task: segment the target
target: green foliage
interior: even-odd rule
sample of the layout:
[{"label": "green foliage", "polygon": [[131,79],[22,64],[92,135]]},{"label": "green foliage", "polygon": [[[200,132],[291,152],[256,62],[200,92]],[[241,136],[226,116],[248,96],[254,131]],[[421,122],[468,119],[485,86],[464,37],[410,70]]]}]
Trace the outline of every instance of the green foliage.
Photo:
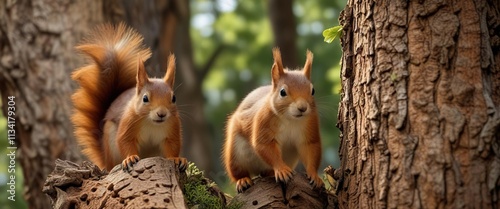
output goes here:
[{"label": "green foliage", "polygon": [[222,205],[220,200],[216,197],[210,195],[207,191],[207,186],[202,184],[200,183],[202,182],[192,182],[185,185],[185,196],[188,201],[187,203],[189,207],[197,206],[197,207],[201,209],[206,208],[222,208]]},{"label": "green foliage", "polygon": [[195,207],[200,209],[211,208],[223,208],[223,203],[218,197],[214,195],[209,191],[210,187],[215,186],[215,184],[210,182],[204,177],[203,172],[198,169],[194,164],[195,163],[190,162],[188,167],[186,171],[187,177],[187,181],[184,185],[184,190],[183,192],[187,201],[187,203],[190,208]]},{"label": "green foliage", "polygon": [[331,28],[329,28],[323,31],[324,41],[328,43],[329,43],[333,42],[336,38],[337,36],[341,36],[343,28],[343,27],[339,25],[340,26],[335,26]]}]

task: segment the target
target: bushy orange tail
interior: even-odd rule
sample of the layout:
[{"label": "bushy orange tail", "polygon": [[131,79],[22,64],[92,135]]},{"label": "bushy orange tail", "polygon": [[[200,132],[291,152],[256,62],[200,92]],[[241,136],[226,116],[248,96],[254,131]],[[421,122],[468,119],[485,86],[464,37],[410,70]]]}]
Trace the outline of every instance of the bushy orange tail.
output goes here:
[{"label": "bushy orange tail", "polygon": [[149,48],[144,47],[142,43],[143,37],[134,30],[122,23],[117,26],[107,24],[97,27],[83,43],[76,48],[92,59],[91,63],[76,70],[72,75],[72,79],[78,82],[80,87],[72,96],[75,111],[71,119],[75,127],[75,135],[79,144],[83,147],[83,152],[90,160],[101,168],[105,168],[104,155],[101,142],[103,125],[102,121],[105,116],[107,110],[111,104],[121,93],[130,88],[135,87],[136,83],[136,79],[138,60],[147,60],[151,54]]}]

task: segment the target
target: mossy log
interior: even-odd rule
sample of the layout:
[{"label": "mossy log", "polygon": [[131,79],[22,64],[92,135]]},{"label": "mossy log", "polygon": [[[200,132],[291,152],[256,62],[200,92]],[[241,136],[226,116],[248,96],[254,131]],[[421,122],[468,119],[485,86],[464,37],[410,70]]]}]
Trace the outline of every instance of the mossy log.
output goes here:
[{"label": "mossy log", "polygon": [[[43,191],[51,197],[54,208],[60,209],[73,208],[190,208],[204,208],[214,204],[202,203],[186,199],[187,195],[183,194],[185,183],[197,180],[207,185],[207,194],[219,199],[222,207],[235,208],[332,208],[331,202],[324,189],[314,189],[308,183],[308,179],[302,174],[295,174],[293,179],[286,185],[275,182],[274,177],[259,178],[254,180],[255,184],[244,192],[235,196],[230,203],[226,204],[231,198],[224,194],[206,178],[197,174],[191,176],[189,167],[187,172],[180,172],[172,161],[159,157],[141,159],[129,173],[122,171],[120,165],[115,166],[109,173],[88,162],[84,162],[80,165],[67,161],[57,160],[55,169],[46,180]],[[198,200],[207,198],[195,198]]]}]

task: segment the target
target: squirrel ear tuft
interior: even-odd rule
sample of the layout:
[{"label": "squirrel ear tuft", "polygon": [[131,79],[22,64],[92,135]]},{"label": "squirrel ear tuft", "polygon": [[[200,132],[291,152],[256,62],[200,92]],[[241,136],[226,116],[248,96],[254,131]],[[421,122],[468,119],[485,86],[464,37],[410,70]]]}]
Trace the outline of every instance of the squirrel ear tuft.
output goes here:
[{"label": "squirrel ear tuft", "polygon": [[273,86],[277,83],[280,78],[284,73],[284,72],[281,55],[280,51],[278,47],[274,47],[276,48],[273,48],[273,54],[274,62],[272,68],[272,78]]},{"label": "squirrel ear tuft", "polygon": [[175,79],[176,63],[176,59],[174,54],[170,54],[168,58],[168,64],[165,75],[164,80],[171,88],[173,88]]},{"label": "squirrel ear tuft", "polygon": [[305,64],[303,70],[304,75],[306,76],[308,80],[311,80],[312,63],[313,59],[313,53],[309,50],[307,50],[307,56]]},{"label": "squirrel ear tuft", "polygon": [[137,70],[137,78],[136,76],[137,84],[137,88],[139,94],[140,89],[142,89],[143,88],[145,84],[149,82],[149,79],[147,74],[145,68],[143,60],[139,57],[137,63],[138,63]]}]

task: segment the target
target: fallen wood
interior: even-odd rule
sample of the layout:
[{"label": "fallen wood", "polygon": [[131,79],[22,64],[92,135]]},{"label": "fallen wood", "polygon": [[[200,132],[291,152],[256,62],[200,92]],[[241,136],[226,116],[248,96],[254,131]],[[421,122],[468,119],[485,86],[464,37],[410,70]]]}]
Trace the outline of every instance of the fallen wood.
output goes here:
[{"label": "fallen wood", "polygon": [[325,189],[313,189],[305,175],[299,173],[295,174],[293,179],[286,185],[275,182],[274,177],[258,178],[254,180],[255,184],[243,193],[239,194],[232,198],[221,192],[213,182],[203,176],[203,172],[197,169],[194,164],[190,164],[186,172],[179,172],[172,161],[159,157],[142,159],[138,162],[130,173],[122,171],[119,164],[108,173],[89,162],[84,162],[80,165],[67,161],[57,160],[55,169],[46,180],[43,191],[50,196],[53,202],[53,208],[59,209],[80,208],[84,209],[89,208],[228,208],[232,209],[241,208],[333,208],[332,195],[328,195]]},{"label": "fallen wood", "polygon": [[286,185],[281,183],[276,183],[275,178],[273,177],[258,178],[254,180],[254,185],[244,192],[237,195],[232,199],[231,204],[240,204],[244,209],[261,208],[305,208],[314,209],[327,208],[329,204],[328,201],[328,195],[324,188],[318,189],[313,189],[305,175],[297,173]]},{"label": "fallen wood", "polygon": [[180,179],[185,177],[185,173],[180,173],[173,162],[160,157],[143,159],[135,165],[130,173],[122,171],[120,165],[117,166],[108,174],[89,162],[84,162],[81,166],[68,161],[57,160],[55,170],[47,178],[43,191],[49,195],[53,201],[53,208],[61,209],[72,208],[172,208],[187,208],[182,193],[182,187]]}]

